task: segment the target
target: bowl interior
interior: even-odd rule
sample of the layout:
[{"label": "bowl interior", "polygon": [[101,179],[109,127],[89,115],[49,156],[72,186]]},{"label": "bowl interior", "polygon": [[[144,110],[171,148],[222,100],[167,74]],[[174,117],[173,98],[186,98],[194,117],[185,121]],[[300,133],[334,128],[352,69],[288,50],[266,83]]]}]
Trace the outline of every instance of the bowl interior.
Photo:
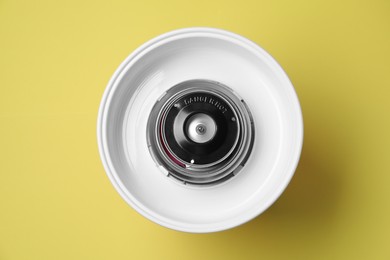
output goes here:
[{"label": "bowl interior", "polygon": [[[190,31],[171,35],[146,45],[127,60],[121,70],[111,82],[102,117],[102,132],[103,152],[110,178],[125,200],[143,215],[165,226],[184,231],[203,232],[225,229],[242,223],[256,216],[272,204],[284,189],[292,176],[299,158],[302,141],[302,121],[300,108],[295,92],[288,78],[274,60],[264,51],[245,39],[228,33],[207,31]],[[229,87],[246,102],[252,114],[255,126],[255,140],[252,153],[243,170],[229,181],[220,185],[204,188],[194,188],[177,183],[166,177],[163,169],[159,169],[149,152],[146,139],[148,115],[157,99],[169,88],[181,82],[192,79],[206,79],[220,82]]]}]

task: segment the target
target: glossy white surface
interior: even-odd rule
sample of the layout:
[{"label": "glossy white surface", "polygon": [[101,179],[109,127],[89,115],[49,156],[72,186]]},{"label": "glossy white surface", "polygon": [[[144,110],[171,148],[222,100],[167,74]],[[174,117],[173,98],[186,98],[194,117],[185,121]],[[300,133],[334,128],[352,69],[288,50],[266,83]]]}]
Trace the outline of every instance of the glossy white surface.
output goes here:
[{"label": "glossy white surface", "polygon": [[[241,224],[255,217],[269,207],[279,196],[290,181],[299,160],[303,136],[303,125],[299,102],[292,85],[284,72],[272,57],[254,43],[238,35],[221,30],[206,28],[190,28],[175,31],[165,34],[146,43],[129,56],[117,70],[108,85],[101,104],[98,121],[98,141],[102,160],[110,180],[121,195],[133,208],[146,217],[162,225],[173,229],[190,232],[209,232],[227,229]],[[191,79],[206,79],[220,82],[234,90],[246,103],[252,113],[255,126],[255,141],[252,153],[247,163],[241,172],[229,181],[220,185],[206,188],[188,187],[175,182],[165,176],[152,159],[148,150],[146,139],[146,126],[149,114],[156,100],[168,89],[176,84]]]}]

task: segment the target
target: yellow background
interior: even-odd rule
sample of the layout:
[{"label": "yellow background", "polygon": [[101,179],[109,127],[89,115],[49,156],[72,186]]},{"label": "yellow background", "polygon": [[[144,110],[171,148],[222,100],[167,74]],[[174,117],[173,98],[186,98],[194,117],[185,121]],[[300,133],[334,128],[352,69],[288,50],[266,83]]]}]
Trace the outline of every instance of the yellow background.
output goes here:
[{"label": "yellow background", "polygon": [[[255,259],[390,259],[390,2],[385,0],[343,1],[202,1],[26,1],[0,0],[0,259]],[[172,231],[146,220],[126,204],[115,191],[106,176],[99,158],[95,130],[99,103],[108,80],[125,57],[143,42],[169,30],[191,26],[208,26],[231,30],[257,42],[277,59],[289,75],[300,97],[305,123],[305,139],[301,162],[290,185],[278,201],[265,213],[247,224],[225,232],[199,235]]]}]

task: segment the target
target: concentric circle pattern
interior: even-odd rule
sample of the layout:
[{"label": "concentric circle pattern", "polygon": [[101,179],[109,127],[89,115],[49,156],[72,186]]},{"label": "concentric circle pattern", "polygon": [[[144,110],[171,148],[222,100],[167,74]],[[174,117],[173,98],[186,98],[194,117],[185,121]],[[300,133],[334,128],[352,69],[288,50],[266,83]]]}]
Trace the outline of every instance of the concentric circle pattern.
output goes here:
[{"label": "concentric circle pattern", "polygon": [[184,184],[205,185],[216,184],[231,178],[243,167],[250,154],[254,139],[254,129],[251,115],[243,100],[238,98],[230,89],[220,83],[207,80],[191,80],[178,84],[167,91],[161,99],[157,101],[150,115],[148,125],[148,145],[153,156],[161,166],[169,172],[168,176],[179,180]]},{"label": "concentric circle pattern", "polygon": [[127,203],[148,219],[169,228],[190,232],[209,232],[227,229],[241,224],[253,218],[264,211],[280,196],[292,177],[299,160],[303,137],[303,126],[300,105],[293,87],[283,70],[271,56],[256,44],[236,34],[213,28],[188,28],[167,33],[149,41],[132,53],[117,70],[108,85],[101,103],[98,120],[98,140],[101,157],[109,178],[117,190]]}]

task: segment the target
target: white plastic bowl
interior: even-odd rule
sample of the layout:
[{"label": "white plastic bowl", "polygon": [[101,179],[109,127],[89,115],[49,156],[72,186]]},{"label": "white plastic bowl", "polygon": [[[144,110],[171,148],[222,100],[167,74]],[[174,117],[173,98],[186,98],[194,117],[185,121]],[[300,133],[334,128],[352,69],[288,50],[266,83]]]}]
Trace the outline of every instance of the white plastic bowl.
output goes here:
[{"label": "white plastic bowl", "polygon": [[[145,217],[161,225],[172,229],[189,232],[212,232],[232,228],[248,221],[265,211],[281,194],[288,184],[295,171],[300,156],[303,139],[303,125],[300,105],[293,87],[286,74],[274,59],[264,50],[252,42],[236,34],[218,29],[204,28],[189,28],[166,33],[144,44],[131,54],[120,66],[110,80],[102,99],[98,117],[97,131],[100,154],[107,174],[115,188],[128,204]],[[192,79],[206,79],[220,82],[231,88],[243,98],[252,113],[255,129],[255,140],[251,156],[240,173],[230,180],[221,184],[205,188],[191,187],[174,182],[163,174],[149,153],[146,138],[148,116],[155,102],[166,90],[179,83]]]}]

